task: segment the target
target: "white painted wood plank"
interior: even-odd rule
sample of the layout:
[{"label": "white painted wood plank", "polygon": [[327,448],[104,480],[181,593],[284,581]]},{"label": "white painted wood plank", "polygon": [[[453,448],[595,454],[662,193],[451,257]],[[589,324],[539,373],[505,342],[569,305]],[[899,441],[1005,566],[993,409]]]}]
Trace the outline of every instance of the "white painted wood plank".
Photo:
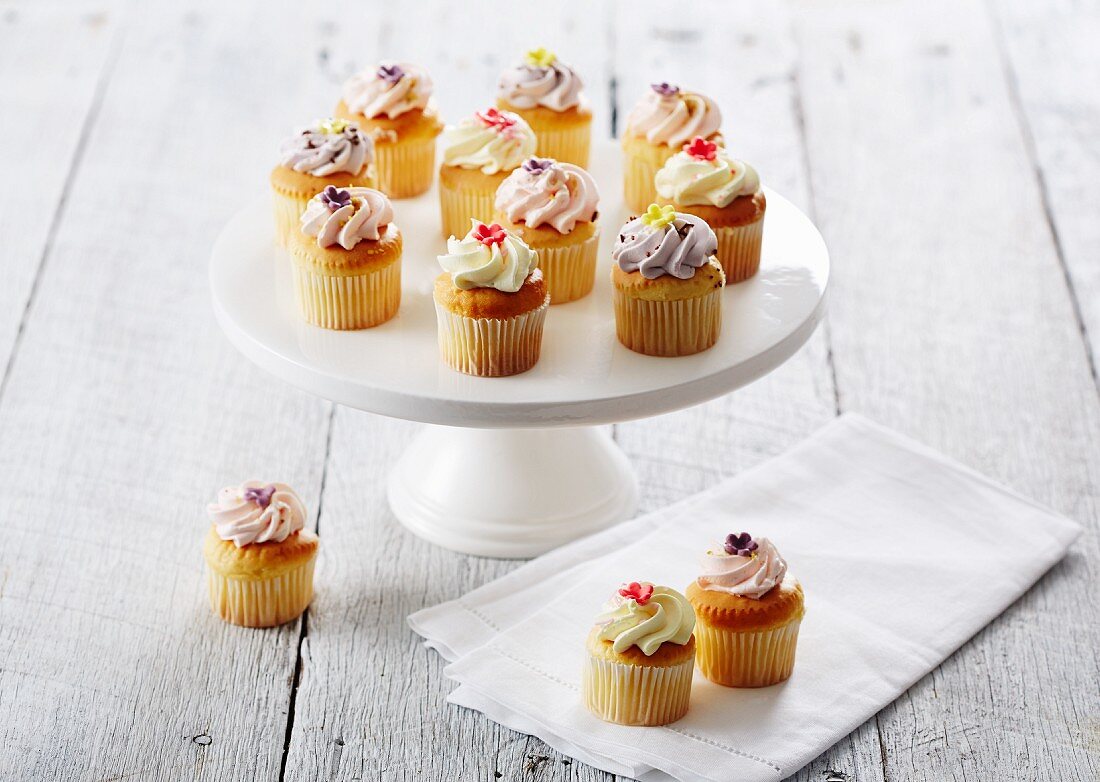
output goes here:
[{"label": "white painted wood plank", "polygon": [[1100,409],[1019,126],[1013,113],[989,24],[980,2],[923,2],[802,4],[799,26],[808,147],[817,214],[837,263],[830,324],[841,407],[863,411],[1088,524],[1092,532],[1041,583],[948,661],[878,716],[887,780],[978,779],[1084,780],[1094,778],[1098,764],[1095,715],[1100,712],[1096,650],[1100,641],[1088,585],[1100,553],[1095,535],[1100,475]]}]

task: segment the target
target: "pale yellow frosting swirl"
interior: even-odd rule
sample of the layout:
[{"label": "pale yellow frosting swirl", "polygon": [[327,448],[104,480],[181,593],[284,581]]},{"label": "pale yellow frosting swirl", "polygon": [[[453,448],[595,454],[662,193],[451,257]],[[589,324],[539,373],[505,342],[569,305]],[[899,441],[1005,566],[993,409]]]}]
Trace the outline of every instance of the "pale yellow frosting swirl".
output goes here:
[{"label": "pale yellow frosting swirl", "polygon": [[448,126],[443,133],[443,161],[445,165],[471,169],[480,169],[485,175],[513,171],[536,151],[536,138],[534,132],[524,120],[514,113],[488,109],[462,121],[456,126]]},{"label": "pale yellow frosting swirl", "polygon": [[610,641],[615,652],[621,653],[632,646],[636,646],[647,656],[653,655],[664,642],[684,645],[690,640],[696,621],[693,608],[685,596],[675,590],[661,586],[653,586],[652,594],[643,606],[635,599],[617,595],[606,605],[603,613],[597,617],[596,624],[599,629],[597,637],[601,640]]},{"label": "pale yellow frosting swirl", "polygon": [[450,274],[454,285],[460,289],[491,288],[510,293],[518,292],[526,279],[538,267],[538,253],[525,244],[519,237],[496,226],[491,226],[503,235],[501,241],[487,242],[480,239],[475,235],[478,231],[485,232],[490,228],[473,219],[471,231],[461,240],[453,236],[448,239],[446,254],[437,257],[442,269]]},{"label": "pale yellow frosting swirl", "polygon": [[681,206],[698,205],[710,205],[721,208],[728,206],[736,197],[753,195],[760,190],[760,179],[754,168],[742,161],[731,159],[724,150],[719,150],[712,161],[699,159],[686,152],[682,151],[672,156],[656,174],[654,182],[657,192],[663,198]]}]

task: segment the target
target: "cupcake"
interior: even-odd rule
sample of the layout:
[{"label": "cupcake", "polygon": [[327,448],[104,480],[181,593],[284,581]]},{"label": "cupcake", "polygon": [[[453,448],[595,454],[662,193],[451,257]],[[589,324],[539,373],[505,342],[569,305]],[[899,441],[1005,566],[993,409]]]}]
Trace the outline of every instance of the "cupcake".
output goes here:
[{"label": "cupcake", "polygon": [[693,632],[696,621],[691,605],[683,595],[667,587],[635,582],[622,586],[605,607],[588,636],[586,644],[588,655],[582,678],[582,696],[586,707],[602,720],[625,725],[652,726],[667,724],[683,717],[688,711],[696,648]]},{"label": "cupcake", "polygon": [[490,107],[445,130],[443,138],[443,161],[440,171],[440,198],[443,236],[463,235],[472,220],[488,223],[492,218],[496,191],[505,178],[535,152],[536,140],[530,126],[516,114]]},{"label": "cupcake", "polygon": [[726,279],[715,255],[717,240],[714,233],[703,220],[693,215],[675,212],[674,207],[651,204],[642,216],[630,219],[621,230],[611,255],[615,263],[612,269],[613,299],[617,336],[621,343],[631,350],[653,356],[683,356],[706,350],[717,341],[721,328],[721,290]]},{"label": "cupcake", "polygon": [[537,138],[537,154],[584,167],[588,166],[592,113],[582,92],[583,82],[573,69],[543,47],[528,52],[522,62],[504,72],[500,78],[497,95],[497,108],[516,113],[530,125]]},{"label": "cupcake", "polygon": [[622,142],[624,153],[624,193],[628,209],[641,212],[655,197],[654,176],[666,161],[694,136],[701,136],[709,140],[719,140],[721,114],[716,104],[710,99],[700,94],[681,91],[679,87],[665,83],[651,85],[651,90],[641,99],[628,116]]},{"label": "cupcake", "polygon": [[289,244],[293,259],[295,292],[302,314],[309,323],[326,328],[343,330],[369,328],[387,321],[397,313],[401,298],[400,265],[403,243],[400,231],[393,223],[393,211],[389,199],[379,191],[367,188],[340,189],[330,186],[310,201],[300,219],[300,229],[292,233]]},{"label": "cupcake", "polygon": [[301,615],[312,599],[314,566],[319,544],[317,536],[304,528],[307,513],[299,497],[287,484],[250,481],[220,490],[216,502],[207,507],[212,525],[203,543],[213,612],[229,623],[251,627],[271,627],[290,621]]},{"label": "cupcake", "polygon": [[794,664],[799,626],[804,613],[803,591],[798,581],[787,575],[787,565],[767,537],[756,541],[746,532],[728,535],[723,543],[714,545],[701,559],[701,574],[686,590],[697,617],[698,667],[710,681],[729,687],[764,687],[790,678]]},{"label": "cupcake", "polygon": [[375,142],[378,187],[392,198],[412,197],[430,189],[434,171],[436,139],[443,129],[432,96],[432,81],[423,69],[410,63],[384,62],[377,67],[352,76],[343,86],[343,98],[336,107],[336,114],[359,123]]},{"label": "cupcake", "polygon": [[553,304],[565,303],[585,296],[591,291],[594,283],[598,249],[599,231],[596,221],[599,195],[597,185],[590,174],[578,166],[543,158],[530,158],[504,180],[496,194],[496,221],[538,253],[539,263]]},{"label": "cupcake", "polygon": [[435,281],[434,298],[437,316],[439,345],[444,361],[459,372],[478,376],[504,376],[525,372],[537,362],[540,354],[544,320],[549,303],[549,295],[538,264],[538,255],[517,236],[498,225],[472,221],[472,228],[461,240],[453,236],[448,240],[447,253],[437,258],[444,271]]},{"label": "cupcake", "polygon": [[285,246],[288,236],[296,230],[299,218],[308,201],[328,186],[341,187],[373,187],[373,145],[369,137],[360,130],[358,126],[341,119],[318,120],[314,127],[307,128],[285,141],[281,147],[279,165],[271,172],[270,181],[273,190],[277,241]]},{"label": "cupcake", "polygon": [[658,203],[673,205],[677,211],[692,214],[705,220],[718,237],[717,257],[723,268],[728,283],[738,283],[757,273],[760,262],[766,200],[756,171],[748,164],[730,157],[724,148],[697,135],[665,163],[655,176]]}]

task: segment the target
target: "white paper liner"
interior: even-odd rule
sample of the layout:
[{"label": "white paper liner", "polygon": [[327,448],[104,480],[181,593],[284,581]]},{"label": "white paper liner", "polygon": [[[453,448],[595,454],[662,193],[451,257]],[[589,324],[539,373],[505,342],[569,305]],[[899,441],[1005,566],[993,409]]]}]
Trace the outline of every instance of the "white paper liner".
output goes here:
[{"label": "white paper liner", "polygon": [[671,301],[652,301],[634,298],[615,288],[613,298],[617,336],[622,344],[631,350],[652,356],[680,356],[693,354],[711,347],[717,340],[721,330],[721,288],[716,288],[701,297]]},{"label": "white paper liner", "polygon": [[539,267],[542,271],[552,304],[560,304],[579,299],[590,293],[594,286],[597,263],[599,232],[595,231],[590,238],[578,244],[547,248],[539,248]]},{"label": "white paper liner", "polygon": [[751,278],[758,271],[761,259],[764,218],[763,214],[759,219],[752,223],[743,226],[729,227],[721,227],[715,230],[718,241],[717,257],[725,273],[727,284],[732,284]]},{"label": "white paper liner", "polygon": [[257,579],[251,578],[236,578],[220,574],[207,566],[208,583],[212,610],[224,620],[233,624],[251,627],[269,627],[279,625],[297,618],[310,603],[313,593],[313,578],[316,555],[315,551],[306,562],[275,577]]},{"label": "white paper liner", "polygon": [[660,149],[648,149],[638,154],[624,151],[624,200],[629,210],[636,214],[641,214],[657,197],[654,181],[656,173],[676,151],[662,144]]},{"label": "white paper liner", "polygon": [[274,191],[272,195],[275,223],[276,240],[279,246],[286,247],[288,243],[287,238],[291,232],[299,230],[300,218],[309,203],[310,198],[300,198]]},{"label": "white paper liner", "polygon": [[471,218],[486,223],[491,223],[494,213],[495,190],[490,187],[484,191],[469,188],[453,189],[441,184],[439,190],[441,209],[441,225],[444,238],[452,236],[463,237],[468,233],[471,227]]},{"label": "white paper liner", "polygon": [[548,295],[546,301],[537,309],[506,319],[473,318],[454,313],[436,302],[439,346],[443,360],[453,368],[466,374],[487,377],[514,375],[530,369],[538,360],[540,354],[544,322],[549,303]]},{"label": "white paper liner", "polygon": [[534,128],[537,141],[537,155],[541,157],[549,157],[561,162],[571,163],[584,168],[588,167],[591,132],[591,122],[553,129],[541,128]]},{"label": "white paper liner", "polygon": [[616,662],[589,654],[582,680],[582,697],[587,708],[603,720],[619,724],[653,726],[667,724],[683,717],[688,711],[694,665],[694,655],[683,662],[672,666],[639,666]]},{"label": "white paper liner", "polygon": [[764,687],[783,681],[790,677],[794,665],[799,627],[801,622],[800,618],[782,626],[760,631],[735,631],[698,622],[695,629],[697,648],[697,665],[704,676],[715,683],[731,687]]},{"label": "white paper liner", "polygon": [[369,328],[389,320],[396,314],[400,304],[400,287],[401,264],[399,259],[381,268],[362,274],[346,276],[325,275],[295,258],[293,277],[295,293],[302,314],[307,322],[324,328],[342,330]]},{"label": "white paper liner", "polygon": [[436,140],[434,136],[390,143],[376,144],[374,148],[375,156],[374,161],[377,174],[378,188],[392,198],[405,198],[421,194],[430,189],[435,169],[435,158]]}]

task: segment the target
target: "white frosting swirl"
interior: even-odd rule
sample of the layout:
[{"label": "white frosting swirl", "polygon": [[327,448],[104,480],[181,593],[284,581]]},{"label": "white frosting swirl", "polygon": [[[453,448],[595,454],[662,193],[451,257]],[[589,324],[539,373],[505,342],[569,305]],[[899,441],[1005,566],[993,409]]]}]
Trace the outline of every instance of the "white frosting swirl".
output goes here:
[{"label": "white frosting swirl", "polygon": [[718,150],[713,161],[697,158],[683,151],[672,156],[656,174],[654,182],[658,194],[664,199],[670,200],[679,205],[710,205],[721,208],[727,206],[737,197],[754,195],[760,188],[760,179],[755,169],[742,161],[732,159],[722,150]]},{"label": "white frosting swirl", "polygon": [[285,167],[317,177],[323,177],[343,172],[358,176],[373,160],[373,141],[355,125],[338,120],[329,119],[317,122],[317,126],[303,130],[282,144],[280,164]]},{"label": "white frosting swirl", "polygon": [[561,234],[569,234],[579,222],[593,222],[596,218],[599,195],[595,180],[587,171],[575,165],[547,160],[532,159],[509,175],[499,187],[495,198],[495,207],[513,223],[521,222],[534,229],[546,222]]},{"label": "white frosting swirl", "polygon": [[614,652],[621,653],[631,646],[636,646],[647,656],[652,656],[664,642],[684,645],[690,640],[696,621],[694,610],[685,596],[675,590],[661,586],[654,586],[652,594],[645,605],[641,605],[634,599],[617,595],[606,605],[603,613],[597,617],[596,624],[600,629],[597,636],[600,640],[611,641]]},{"label": "white frosting swirl", "polygon": [[375,68],[366,70],[353,76],[347,80],[343,88],[344,103],[350,111],[372,119],[381,116],[393,119],[411,110],[427,108],[433,89],[433,83],[425,70],[419,66],[405,62],[382,62]]},{"label": "white frosting swirl", "polygon": [[540,105],[559,113],[580,104],[583,81],[571,67],[555,57],[548,65],[537,65],[527,62],[514,66],[501,75],[498,88],[498,97],[517,109],[530,109]]},{"label": "white frosting swirl", "polygon": [[450,274],[454,285],[459,289],[468,290],[474,288],[493,288],[503,292],[514,293],[520,289],[527,278],[538,266],[538,254],[513,234],[502,229],[504,236],[502,241],[485,244],[474,235],[480,229],[485,230],[485,225],[473,219],[471,231],[461,240],[453,236],[448,239],[446,254],[438,256],[438,261],[443,269]]},{"label": "white frosting swirl", "polygon": [[232,541],[237,547],[266,542],[282,542],[292,534],[304,528],[306,515],[304,505],[296,494],[288,485],[280,483],[269,484],[259,481],[247,481],[241,485],[224,488],[218,493],[217,502],[209,505],[207,511],[216,533],[221,540]]},{"label": "white frosting swirl", "polygon": [[676,149],[693,136],[709,137],[719,130],[721,123],[721,114],[716,104],[710,98],[696,93],[680,92],[665,94],[651,89],[634,108],[627,118],[626,131],[629,135],[644,137],[652,144],[666,144]]},{"label": "white frosting swirl", "polygon": [[727,553],[721,543],[706,552],[700,561],[702,573],[697,580],[703,589],[741,596],[758,600],[782,582],[788,565],[768,538],[757,540],[758,547],[751,556],[732,555]]},{"label": "white frosting swirl", "polygon": [[350,195],[350,201],[344,205],[336,205],[327,197],[328,191],[324,191],[311,199],[301,217],[301,229],[306,235],[315,236],[320,247],[329,247],[337,244],[347,250],[351,250],[362,240],[378,241],[384,228],[393,220],[392,205],[387,197],[379,191],[370,188],[354,187],[336,191]]},{"label": "white frosting swirl", "polygon": [[471,169],[479,169],[486,174],[512,171],[536,151],[536,137],[528,124],[515,113],[488,109],[462,121],[456,126],[448,126],[443,133],[443,161],[445,165]]}]

